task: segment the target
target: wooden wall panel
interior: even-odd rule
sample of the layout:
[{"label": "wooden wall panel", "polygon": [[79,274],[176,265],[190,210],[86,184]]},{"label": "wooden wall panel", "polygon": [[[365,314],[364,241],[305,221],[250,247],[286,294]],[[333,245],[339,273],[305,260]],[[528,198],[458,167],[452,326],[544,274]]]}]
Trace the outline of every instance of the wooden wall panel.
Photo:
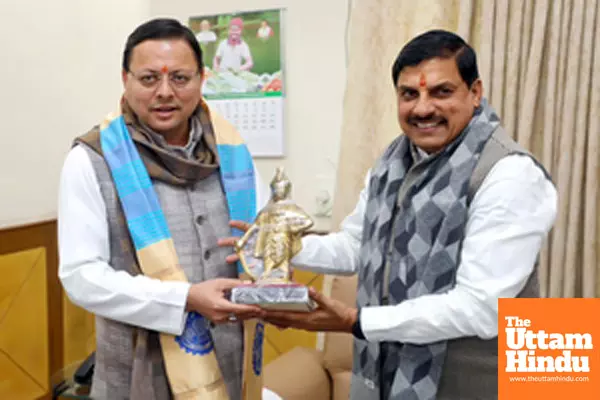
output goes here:
[{"label": "wooden wall panel", "polygon": [[49,362],[46,275],[46,255],[44,247],[0,256],[0,276],[5,277],[0,288],[0,399],[33,399],[49,392]]},{"label": "wooden wall panel", "polygon": [[63,361],[65,366],[79,365],[84,360],[95,350],[95,319],[94,315],[76,306],[69,300],[67,296],[63,297],[63,308],[64,350]]},{"label": "wooden wall panel", "polygon": [[[51,376],[60,372],[63,367],[62,291],[57,275],[58,263],[56,221],[47,221],[29,225],[0,230],[0,272],[2,276],[0,287],[0,316],[5,315],[0,330],[0,355],[0,398],[32,399],[42,396],[47,396],[51,388]],[[5,392],[11,392],[32,391],[26,396],[5,396]],[[16,365],[21,374],[14,371]],[[8,375],[10,379],[2,379]]]}]

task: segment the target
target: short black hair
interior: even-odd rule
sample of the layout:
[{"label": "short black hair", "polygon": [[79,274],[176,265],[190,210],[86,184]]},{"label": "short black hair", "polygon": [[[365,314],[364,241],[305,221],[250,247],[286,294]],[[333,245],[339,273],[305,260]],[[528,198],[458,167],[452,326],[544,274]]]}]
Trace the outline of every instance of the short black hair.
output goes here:
[{"label": "short black hair", "polygon": [[189,44],[194,53],[198,66],[200,72],[202,73],[204,68],[202,57],[202,51],[198,42],[192,31],[175,19],[163,18],[158,18],[149,21],[137,27],[128,37],[123,54],[122,63],[122,67],[127,73],[129,70],[133,49],[139,44],[147,40],[170,39],[183,39]]},{"label": "short black hair", "polygon": [[455,58],[458,70],[463,81],[470,87],[479,78],[479,74],[475,52],[472,47],[468,44],[459,36],[451,32],[443,30],[431,30],[414,38],[402,48],[393,65],[392,70],[392,77],[394,85],[397,85],[398,78],[401,72],[405,67],[417,65],[424,61],[435,58]]}]

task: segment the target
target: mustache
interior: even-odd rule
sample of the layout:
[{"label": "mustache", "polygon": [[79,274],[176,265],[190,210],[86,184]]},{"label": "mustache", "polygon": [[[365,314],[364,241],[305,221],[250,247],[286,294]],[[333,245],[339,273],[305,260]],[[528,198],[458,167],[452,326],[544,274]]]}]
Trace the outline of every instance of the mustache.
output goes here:
[{"label": "mustache", "polygon": [[429,123],[433,122],[440,123],[440,122],[445,123],[446,121],[445,117],[437,116],[434,114],[430,114],[432,115],[422,116],[412,116],[407,119],[408,122],[413,124],[418,123]]}]

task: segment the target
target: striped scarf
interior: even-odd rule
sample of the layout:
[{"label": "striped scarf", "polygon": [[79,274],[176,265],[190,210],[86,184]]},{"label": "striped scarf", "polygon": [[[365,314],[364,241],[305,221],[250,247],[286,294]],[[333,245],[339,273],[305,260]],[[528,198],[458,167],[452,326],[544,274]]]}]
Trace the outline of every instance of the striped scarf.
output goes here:
[{"label": "striped scarf", "polygon": [[[188,281],[179,264],[173,241],[157,196],[153,188],[152,180],[159,180],[175,185],[187,186],[208,176],[218,168],[224,188],[231,219],[251,222],[256,214],[256,196],[252,158],[242,139],[232,126],[216,114],[212,115],[205,103],[201,103],[193,117],[199,119],[204,133],[194,151],[194,158],[189,160],[165,151],[142,126],[128,105],[123,100],[121,114],[109,116],[89,133],[75,141],[84,143],[103,155],[109,168],[123,209],[124,219],[131,237],[138,264],[135,269],[150,277],[162,280]],[[198,313],[190,312],[182,335],[177,337],[160,333],[160,340],[163,357],[165,368],[174,399],[203,399],[226,400],[228,396],[215,355],[211,337],[204,318]],[[264,327],[262,323],[247,320],[244,324],[244,365],[243,398],[248,399],[260,398],[262,387],[262,343]],[[242,268],[238,265],[239,277],[247,279]],[[142,338],[147,336],[140,327],[138,336]]]}]

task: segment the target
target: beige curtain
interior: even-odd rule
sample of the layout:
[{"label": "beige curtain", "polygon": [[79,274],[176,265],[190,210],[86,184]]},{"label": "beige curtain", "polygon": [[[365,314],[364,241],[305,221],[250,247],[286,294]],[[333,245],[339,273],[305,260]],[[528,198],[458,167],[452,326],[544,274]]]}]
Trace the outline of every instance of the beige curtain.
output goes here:
[{"label": "beige curtain", "polygon": [[599,142],[600,128],[600,29],[599,0],[480,0],[420,0],[353,0],[351,6],[348,39],[348,64],[341,146],[336,188],[333,221],[336,226],[354,207],[367,170],[386,145],[400,133],[395,110],[395,99],[391,76],[391,65],[402,46],[415,35],[433,28],[444,28],[457,32],[475,47],[486,95],[501,117],[508,132],[539,159],[552,175],[559,194],[559,208],[556,222],[541,255],[540,268],[542,295],[549,297],[596,297],[600,292],[599,266],[600,242],[599,190],[600,168]]}]

